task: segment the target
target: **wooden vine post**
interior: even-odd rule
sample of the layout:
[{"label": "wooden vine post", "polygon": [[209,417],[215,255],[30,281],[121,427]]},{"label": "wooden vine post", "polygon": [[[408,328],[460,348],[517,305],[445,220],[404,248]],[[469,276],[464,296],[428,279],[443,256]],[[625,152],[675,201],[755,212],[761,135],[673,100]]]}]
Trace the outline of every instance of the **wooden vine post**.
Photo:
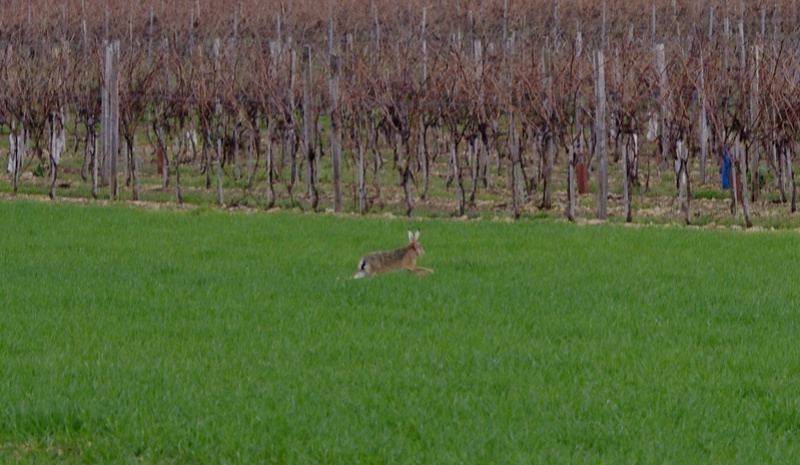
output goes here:
[{"label": "wooden vine post", "polygon": [[[477,199],[477,192],[479,181],[480,169],[483,162],[483,145],[480,133],[475,133],[469,138],[467,147],[468,153],[468,160],[471,170],[471,180],[472,182],[469,201],[470,206],[475,207]],[[482,52],[482,41],[476,39],[473,44],[474,83],[477,93],[477,110],[474,115],[478,128],[484,125],[484,98],[482,86],[483,73]]]},{"label": "wooden vine post", "polygon": [[546,119],[544,130],[545,130],[543,144],[545,149],[544,178],[544,189],[541,207],[548,210],[552,208],[552,198],[553,168],[555,156],[554,132],[553,123],[554,104],[553,99],[552,52],[548,44],[545,44],[542,53],[542,66],[541,70],[544,89],[544,110]]},{"label": "wooden vine post", "polygon": [[509,34],[508,27],[508,0],[504,0],[503,14],[504,60],[506,77],[505,81],[506,99],[506,113],[508,128],[508,148],[511,161],[510,180],[514,218],[519,219],[522,210],[523,180],[523,172],[521,164],[520,149],[516,124],[516,110],[514,104],[514,72],[513,61],[515,44],[513,34]]},{"label": "wooden vine post", "polygon": [[330,87],[331,105],[331,150],[333,178],[334,212],[342,212],[342,182],[341,178],[342,136],[342,128],[340,104],[340,77],[339,64],[337,55],[331,53],[330,58],[330,79],[329,83]]},{"label": "wooden vine post", "polygon": [[[745,137],[750,137],[750,135],[745,133],[740,129],[736,138],[736,149],[735,161],[738,166],[737,169],[741,176],[742,208],[745,221],[745,226],[748,228],[752,227],[749,198],[747,175],[748,166],[747,159],[747,151],[746,147],[750,142],[747,140],[741,140]],[[744,27],[743,22],[741,19],[738,24],[739,34],[739,64],[740,82],[744,83],[747,82],[746,78],[747,70],[746,51],[744,39]],[[744,118],[746,105],[744,95],[748,94],[751,89],[747,89],[747,93],[743,87],[742,91],[743,95],[740,104],[740,110],[742,118]],[[755,178],[756,173],[751,173],[751,178]],[[756,182],[753,182],[754,187]]]},{"label": "wooden vine post", "polygon": [[57,178],[58,168],[62,154],[66,148],[64,121],[64,115],[63,108],[59,108],[51,114],[50,154],[49,158],[50,162],[50,174],[51,178],[49,196],[53,200],[55,197],[55,190]]},{"label": "wooden vine post", "polygon": [[708,144],[710,136],[709,132],[707,106],[705,87],[705,78],[703,53],[701,51],[700,58],[700,64],[699,79],[697,87],[700,109],[698,119],[699,132],[698,130],[700,151],[699,153],[700,175],[700,183],[704,185],[707,181],[707,170]]},{"label": "wooden vine post", "polygon": [[[417,151],[418,161],[423,180],[423,186],[421,196],[422,201],[427,200],[429,185],[429,161],[427,149],[426,136],[427,128],[423,111],[421,111],[418,120],[418,142]],[[421,75],[420,92],[424,97],[427,93],[428,67],[428,52],[426,32],[427,20],[427,7],[424,7],[422,13],[421,34],[420,38],[421,44]]]},{"label": "wooden vine post", "polygon": [[[576,94],[574,103],[574,123],[577,133],[571,136],[568,155],[569,164],[568,169],[568,202],[566,216],[571,221],[575,221],[576,197],[576,169],[579,159],[579,155],[582,150],[582,145],[583,127],[581,121],[581,110],[580,100],[582,97]],[[579,76],[581,72],[580,66],[582,51],[582,34],[579,30],[576,35],[574,54],[574,60],[577,65],[577,72]]]},{"label": "wooden vine post", "polygon": [[169,42],[165,38],[162,43],[163,77],[163,98],[153,122],[155,135],[157,140],[156,151],[157,166],[158,172],[162,177],[164,188],[167,188],[169,184],[169,162],[167,154],[167,146],[165,130],[165,120],[166,106],[170,96],[168,54]]},{"label": "wooden vine post", "polygon": [[605,69],[605,64],[604,55],[602,50],[597,50],[595,56],[595,94],[596,102],[595,125],[597,160],[598,205],[597,214],[598,219],[604,220],[607,219],[608,187],[608,169],[607,150],[606,117]]},{"label": "wooden vine post", "polygon": [[223,155],[222,140],[222,129],[221,120],[222,106],[220,94],[221,94],[220,45],[220,39],[215,39],[214,44],[214,83],[215,107],[214,114],[216,139],[215,140],[216,153],[215,160],[216,181],[217,193],[217,205],[221,207],[225,205],[224,204],[222,159]]},{"label": "wooden vine post", "polygon": [[118,165],[119,143],[119,59],[120,41],[105,44],[104,79],[102,88],[101,111],[101,144],[104,163],[104,173],[110,189],[110,197],[113,201],[118,199]]},{"label": "wooden vine post", "polygon": [[750,147],[751,161],[750,173],[752,188],[752,198],[753,202],[758,202],[760,193],[760,187],[759,165],[760,161],[759,152],[759,134],[760,130],[759,123],[759,64],[761,51],[759,45],[753,46],[752,64],[753,68],[750,78],[749,122],[749,129],[748,146]]},{"label": "wooden vine post", "polygon": [[662,168],[666,164],[672,140],[669,125],[672,114],[668,98],[668,81],[666,67],[666,63],[665,48],[663,43],[659,43],[654,46],[655,69],[657,80],[657,87],[658,91],[657,100],[659,111],[660,149],[659,174]]},{"label": "wooden vine post", "polygon": [[49,111],[50,113],[48,120],[50,124],[50,144],[49,163],[50,181],[49,198],[55,199],[55,191],[61,154],[65,151],[66,145],[64,125],[65,115],[64,103],[65,99],[64,92],[64,74],[68,59],[63,52],[67,47],[66,39],[62,38],[61,46],[56,46],[51,49],[51,58],[55,63],[51,77],[52,106]]},{"label": "wooden vine post", "polygon": [[614,52],[613,75],[613,85],[616,90],[616,95],[612,97],[613,113],[615,116],[612,120],[612,131],[616,140],[616,146],[618,151],[618,155],[622,162],[621,169],[623,176],[623,201],[625,221],[629,223],[632,221],[631,199],[632,195],[632,166],[636,154],[637,136],[634,129],[629,127],[623,121],[620,96],[623,87],[619,48],[615,48]]}]

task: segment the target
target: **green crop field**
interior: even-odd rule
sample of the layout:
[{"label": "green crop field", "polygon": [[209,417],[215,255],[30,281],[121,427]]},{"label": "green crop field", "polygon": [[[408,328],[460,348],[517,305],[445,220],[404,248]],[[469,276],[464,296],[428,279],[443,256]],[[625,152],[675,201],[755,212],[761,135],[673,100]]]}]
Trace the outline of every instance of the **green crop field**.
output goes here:
[{"label": "green crop field", "polygon": [[[494,222],[341,217],[292,213],[230,213],[201,208],[184,211],[135,209],[124,206],[72,205],[13,200],[0,202],[0,463],[344,464],[719,463],[796,463],[800,458],[800,237],[796,232],[751,233],[670,228],[630,228],[609,225],[585,226],[550,221]],[[402,246],[411,228],[419,230],[427,253],[419,262],[436,272],[423,278],[404,272],[351,281],[362,253]]]}]

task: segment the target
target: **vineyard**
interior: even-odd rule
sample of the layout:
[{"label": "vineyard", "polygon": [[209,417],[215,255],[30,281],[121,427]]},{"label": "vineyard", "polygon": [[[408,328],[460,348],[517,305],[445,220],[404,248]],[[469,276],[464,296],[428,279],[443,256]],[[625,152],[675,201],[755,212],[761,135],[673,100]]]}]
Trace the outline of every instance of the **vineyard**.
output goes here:
[{"label": "vineyard", "polygon": [[450,0],[438,2],[369,0],[285,1],[162,0],[158,1],[10,0],[0,18],[0,128],[8,141],[8,189],[15,194],[28,185],[46,185],[51,199],[72,190],[97,197],[141,199],[149,191],[169,192],[179,205],[188,192],[207,192],[218,205],[247,204],[268,208],[289,206],[361,213],[394,209],[407,215],[435,208],[459,216],[487,208],[515,217],[544,210],[569,218],[614,216],[632,222],[645,199],[658,195],[670,199],[664,213],[693,224],[701,215],[693,211],[700,198],[725,199],[725,215],[749,227],[761,210],[796,211],[795,155],[800,127],[800,20],[797,0],[745,1]]}]

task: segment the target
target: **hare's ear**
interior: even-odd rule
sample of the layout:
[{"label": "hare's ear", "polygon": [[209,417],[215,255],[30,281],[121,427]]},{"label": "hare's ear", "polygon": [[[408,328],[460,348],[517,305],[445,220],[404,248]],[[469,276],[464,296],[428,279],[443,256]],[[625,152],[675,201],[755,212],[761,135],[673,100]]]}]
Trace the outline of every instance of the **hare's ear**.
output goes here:
[{"label": "hare's ear", "polygon": [[413,231],[408,230],[408,236],[409,242],[412,242],[414,240],[414,236],[412,232]]},{"label": "hare's ear", "polygon": [[417,241],[419,240],[420,232],[421,231],[417,230],[414,235],[414,240]]}]

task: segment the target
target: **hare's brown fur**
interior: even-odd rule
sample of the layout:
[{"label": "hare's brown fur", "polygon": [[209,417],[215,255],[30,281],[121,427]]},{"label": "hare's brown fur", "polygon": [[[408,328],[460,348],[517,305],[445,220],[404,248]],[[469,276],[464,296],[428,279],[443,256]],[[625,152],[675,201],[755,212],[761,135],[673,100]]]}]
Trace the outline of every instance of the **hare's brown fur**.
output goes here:
[{"label": "hare's brown fur", "polygon": [[366,276],[372,277],[380,273],[398,270],[405,270],[415,273],[420,276],[432,273],[432,269],[418,266],[416,262],[418,257],[421,257],[425,252],[418,240],[419,238],[419,231],[413,234],[408,231],[409,243],[406,247],[390,251],[373,252],[363,257],[360,262],[358,271],[354,277],[354,279],[362,278]]}]

